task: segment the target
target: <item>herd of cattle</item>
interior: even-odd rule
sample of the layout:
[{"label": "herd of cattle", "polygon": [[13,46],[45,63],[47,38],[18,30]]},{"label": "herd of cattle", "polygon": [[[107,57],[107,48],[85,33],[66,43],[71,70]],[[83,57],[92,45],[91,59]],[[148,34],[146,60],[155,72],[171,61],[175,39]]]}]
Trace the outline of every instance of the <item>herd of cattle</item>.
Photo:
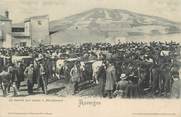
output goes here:
[{"label": "herd of cattle", "polygon": [[53,78],[60,79],[65,79],[68,83],[70,80],[70,72],[75,62],[79,62],[80,66],[81,74],[80,82],[84,82],[88,81],[97,85],[99,85],[99,74],[101,66],[103,66],[106,60],[110,60],[113,61],[116,71],[116,76],[117,82],[120,81],[120,77],[123,73],[128,77],[130,77],[131,82],[135,82],[141,90],[137,91],[143,96],[150,91],[154,95],[171,95],[174,83],[174,78],[178,78],[180,81],[179,75],[180,63],[179,59],[180,55],[180,44],[173,42],[166,42],[164,43],[158,42],[142,43],[131,42],[127,43],[121,43],[112,45],[108,43],[98,43],[94,44],[90,43],[85,43],[79,46],[75,45],[53,46],[46,46],[35,48],[30,48],[26,47],[22,48],[13,48],[9,49],[1,48],[0,51],[0,66],[8,66],[9,63],[15,63],[21,62],[24,66],[25,69],[30,63],[34,63],[38,61],[42,61],[45,68],[45,71],[48,77],[48,80]]}]

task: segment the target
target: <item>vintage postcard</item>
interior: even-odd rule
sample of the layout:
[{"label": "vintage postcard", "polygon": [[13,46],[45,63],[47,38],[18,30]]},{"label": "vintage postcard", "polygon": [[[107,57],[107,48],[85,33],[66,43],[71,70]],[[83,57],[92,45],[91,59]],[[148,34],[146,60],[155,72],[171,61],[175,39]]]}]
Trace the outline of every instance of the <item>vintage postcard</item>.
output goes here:
[{"label": "vintage postcard", "polygon": [[94,116],[115,117],[181,117],[181,12],[181,0],[0,0],[0,117],[58,117],[71,116],[90,117]]}]

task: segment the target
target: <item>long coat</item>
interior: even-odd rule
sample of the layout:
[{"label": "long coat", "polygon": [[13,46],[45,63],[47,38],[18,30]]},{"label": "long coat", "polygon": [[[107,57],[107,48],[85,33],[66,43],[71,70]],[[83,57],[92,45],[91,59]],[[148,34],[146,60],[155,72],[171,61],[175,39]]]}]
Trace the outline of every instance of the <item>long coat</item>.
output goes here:
[{"label": "long coat", "polygon": [[27,67],[24,72],[25,75],[28,81],[34,83],[34,78],[33,80],[34,74],[34,69],[30,67]]},{"label": "long coat", "polygon": [[106,71],[106,79],[105,90],[113,90],[116,82],[116,71],[114,66],[109,66]]},{"label": "long coat", "polygon": [[18,82],[19,80],[18,71],[15,67],[14,70],[12,72],[12,81],[14,82]]},{"label": "long coat", "polygon": [[152,85],[151,83],[152,87],[152,91],[154,94],[156,90],[160,88],[159,85],[160,81],[159,83],[159,69],[157,67],[153,67],[151,70],[151,71]]},{"label": "long coat", "polygon": [[171,97],[174,98],[180,98],[181,96],[181,79],[179,78],[175,80],[173,80],[173,82],[171,90]]},{"label": "long coat", "polygon": [[73,82],[79,82],[80,80],[80,73],[78,69],[74,67],[73,67],[70,72],[71,80]]},{"label": "long coat", "polygon": [[171,76],[170,71],[167,67],[166,69],[162,69],[161,73],[161,77],[160,75],[162,82],[163,80],[163,86],[162,86],[164,89],[164,91],[169,92],[171,87]]},{"label": "long coat", "polygon": [[24,69],[21,67],[19,67],[17,68],[18,72],[18,78],[19,82],[25,81],[24,80]]},{"label": "long coat", "polygon": [[100,91],[99,89],[100,92],[99,93],[103,95],[104,95],[105,86],[106,80],[106,70],[103,65],[100,69],[99,73],[98,74],[99,85],[100,87],[99,86]]}]

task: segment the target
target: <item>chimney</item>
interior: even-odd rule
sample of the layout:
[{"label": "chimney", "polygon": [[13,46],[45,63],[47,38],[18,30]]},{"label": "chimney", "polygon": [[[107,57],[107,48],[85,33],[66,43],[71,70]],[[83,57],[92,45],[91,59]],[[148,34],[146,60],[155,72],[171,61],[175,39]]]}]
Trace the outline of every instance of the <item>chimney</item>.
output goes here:
[{"label": "chimney", "polygon": [[5,11],[5,15],[9,20],[9,12],[7,11]]}]

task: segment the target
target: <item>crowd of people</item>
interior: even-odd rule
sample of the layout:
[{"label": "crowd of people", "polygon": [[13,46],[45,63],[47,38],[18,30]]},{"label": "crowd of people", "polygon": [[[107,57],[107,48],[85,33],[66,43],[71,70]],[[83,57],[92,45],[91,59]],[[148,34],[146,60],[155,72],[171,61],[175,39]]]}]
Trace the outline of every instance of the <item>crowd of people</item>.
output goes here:
[{"label": "crowd of people", "polygon": [[[156,97],[164,96],[168,97],[172,96],[178,98],[180,97],[180,89],[181,87],[179,75],[180,64],[178,60],[180,56],[180,45],[175,42],[152,42],[148,43],[138,42],[128,42],[124,43],[113,44],[107,43],[86,43],[79,45],[70,44],[61,46],[49,46],[29,47],[5,48],[0,48],[0,76],[1,88],[5,97],[10,91],[12,87],[13,89],[14,95],[20,95],[21,82],[26,80],[27,84],[27,91],[29,95],[33,94],[34,88],[34,84],[37,84],[37,89],[43,88],[42,89],[43,94],[48,94],[48,84],[50,80],[55,79],[62,79],[72,86],[72,95],[77,94],[80,90],[81,82],[87,82],[94,84],[99,87],[98,90],[100,96],[112,98],[118,96],[129,98],[136,98],[145,97],[146,94],[150,94],[152,98],[153,97],[158,96]],[[12,61],[13,56],[29,56],[28,60],[27,57],[18,61]],[[63,64],[57,65],[57,60],[65,60]],[[72,59],[72,62],[67,60],[71,58],[79,58],[77,59]]]}]

